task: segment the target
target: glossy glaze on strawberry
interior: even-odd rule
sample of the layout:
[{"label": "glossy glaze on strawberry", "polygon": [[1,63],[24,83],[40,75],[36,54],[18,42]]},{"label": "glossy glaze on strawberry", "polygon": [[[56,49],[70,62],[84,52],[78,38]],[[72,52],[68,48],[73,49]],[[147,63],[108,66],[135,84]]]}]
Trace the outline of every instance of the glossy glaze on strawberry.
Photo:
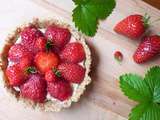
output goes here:
[{"label": "glossy glaze on strawberry", "polygon": [[48,27],[45,32],[45,35],[47,39],[52,41],[56,47],[61,48],[62,48],[70,41],[71,35],[70,31],[67,29],[62,28],[54,25],[52,25]]},{"label": "glossy glaze on strawberry", "polygon": [[156,56],[159,55],[160,51],[160,36],[156,35],[151,35],[153,36],[147,36],[143,38],[143,40],[138,47],[133,56],[134,61],[137,63],[143,63],[148,61],[152,59]]},{"label": "glossy glaze on strawberry", "polygon": [[131,15],[121,21],[117,24],[116,25],[114,28],[114,31],[118,33],[133,39],[136,39],[142,36],[146,30],[148,26],[148,22],[150,18],[149,16],[144,16],[137,14],[133,15]]},{"label": "glossy glaze on strawberry", "polygon": [[85,58],[85,52],[83,47],[82,44],[81,44],[77,42],[75,42],[67,44],[61,52],[60,55],[61,60],[64,62],[73,63],[77,63],[82,62]]},{"label": "glossy glaze on strawberry", "polygon": [[21,44],[25,46],[27,49],[28,47],[28,50],[35,54],[37,50],[35,50],[35,45],[36,41],[38,38],[43,36],[43,33],[34,26],[28,26],[30,27],[25,27],[23,31],[21,33],[21,40],[22,38]]},{"label": "glossy glaze on strawberry", "polygon": [[46,97],[49,95],[54,99],[61,101],[67,100],[72,97],[73,89],[73,84],[80,84],[83,80],[85,76],[85,69],[81,65],[85,60],[85,51],[82,44],[79,42],[73,41],[75,42],[70,43],[71,34],[69,30],[65,28],[60,27],[53,25],[47,27],[44,33],[39,29],[31,25],[32,26],[25,27],[20,34],[21,36],[21,41],[13,45],[10,49],[8,55],[9,64],[6,73],[10,85],[13,86],[19,87],[20,91],[20,96],[27,99],[31,100],[35,102],[42,103],[49,99]]}]

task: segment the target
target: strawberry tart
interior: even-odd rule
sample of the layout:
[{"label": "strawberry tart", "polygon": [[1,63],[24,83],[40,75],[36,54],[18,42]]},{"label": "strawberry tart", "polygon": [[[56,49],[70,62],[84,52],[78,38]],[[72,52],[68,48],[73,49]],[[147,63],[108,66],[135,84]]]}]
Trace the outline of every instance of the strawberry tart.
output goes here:
[{"label": "strawberry tart", "polygon": [[66,108],[70,106],[72,102],[77,102],[85,90],[87,85],[92,81],[89,76],[91,60],[90,50],[89,49],[82,34],[79,33],[75,30],[69,25],[59,21],[51,19],[49,20],[43,20],[35,19],[31,22],[23,25],[17,28],[12,34],[7,37],[6,43],[4,47],[1,55],[1,59],[3,76],[5,87],[17,101],[24,103],[33,107],[47,111],[59,111],[63,108]]}]

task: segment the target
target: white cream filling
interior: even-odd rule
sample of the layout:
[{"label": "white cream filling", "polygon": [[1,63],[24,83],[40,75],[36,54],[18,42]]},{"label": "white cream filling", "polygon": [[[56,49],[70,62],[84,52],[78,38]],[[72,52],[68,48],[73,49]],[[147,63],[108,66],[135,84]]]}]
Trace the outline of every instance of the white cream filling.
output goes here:
[{"label": "white cream filling", "polygon": [[[76,88],[77,90],[79,85],[74,83],[71,84],[73,89],[73,94],[71,95],[74,95],[76,90]],[[49,100],[53,101],[57,101],[58,100],[53,97],[48,93],[47,94],[46,99]],[[72,35],[69,43],[74,42],[76,42],[76,40]],[[19,37],[15,43],[20,43],[21,41],[21,37]],[[15,91],[19,92],[20,91],[19,87],[12,87],[16,90]],[[8,63],[9,66],[14,64],[14,62],[12,62],[8,59],[9,62]],[[77,63],[80,65],[84,67],[84,61],[81,61],[83,62]],[[45,31],[45,29],[40,29],[40,31],[44,33]],[[60,101],[61,105],[62,104],[64,103]]]}]

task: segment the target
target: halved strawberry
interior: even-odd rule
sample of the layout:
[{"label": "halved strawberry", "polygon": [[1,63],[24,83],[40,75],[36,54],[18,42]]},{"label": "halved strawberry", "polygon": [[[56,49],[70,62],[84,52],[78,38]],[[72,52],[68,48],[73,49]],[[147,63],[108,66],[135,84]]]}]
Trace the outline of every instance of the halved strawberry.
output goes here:
[{"label": "halved strawberry", "polygon": [[77,64],[66,63],[62,63],[58,66],[58,70],[61,72],[61,76],[66,80],[70,82],[77,83],[81,83],[83,81],[85,74],[85,69],[81,66]]},{"label": "halved strawberry", "polygon": [[21,95],[25,98],[27,98],[34,101],[35,102],[39,102],[41,103],[45,101],[47,93],[46,87],[46,83],[42,76],[38,74],[32,74],[32,76],[31,74],[29,78],[22,86],[21,84],[20,89]]},{"label": "halved strawberry", "polygon": [[60,55],[60,57],[63,62],[76,63],[83,61],[85,58],[85,52],[83,47],[82,44],[81,44],[77,42],[75,42],[67,44],[61,52]]},{"label": "halved strawberry", "polygon": [[114,27],[114,31],[120,34],[124,34],[123,35],[128,37],[134,39],[141,37],[144,33],[149,25],[148,22],[150,18],[149,16],[144,16],[137,14],[133,15],[131,15],[121,21]]},{"label": "halved strawberry", "polygon": [[59,27],[54,25],[49,25],[51,26],[48,26],[45,32],[45,35],[47,39],[52,41],[54,45],[54,47],[62,48],[63,47],[68,43],[71,37],[71,34],[69,30],[68,29]]},{"label": "halved strawberry", "polygon": [[137,63],[143,63],[150,60],[151,59],[160,53],[160,36],[156,35],[154,35],[150,36],[144,37],[142,42],[141,42],[133,56],[134,61]]},{"label": "halved strawberry", "polygon": [[51,52],[39,52],[35,57],[34,61],[38,69],[39,70],[43,73],[44,73],[51,69],[52,68],[57,67],[58,63],[59,63],[59,59],[57,55]]},{"label": "halved strawberry", "polygon": [[59,80],[59,81],[52,82],[48,82],[47,85],[47,89],[49,93],[52,97],[56,98],[61,101],[62,101],[66,100],[70,98],[72,94],[72,88],[70,84],[69,83],[69,82],[63,80]]}]

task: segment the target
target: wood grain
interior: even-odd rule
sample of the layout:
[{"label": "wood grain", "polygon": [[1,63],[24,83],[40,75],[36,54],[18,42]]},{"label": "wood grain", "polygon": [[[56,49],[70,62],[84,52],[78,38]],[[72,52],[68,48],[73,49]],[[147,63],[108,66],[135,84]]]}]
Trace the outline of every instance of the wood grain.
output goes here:
[{"label": "wood grain", "polygon": [[[132,55],[136,48],[140,40],[135,41],[119,35],[114,32],[113,29],[114,25],[120,20],[130,14],[139,13],[143,14],[146,12],[152,16],[152,20],[157,19],[160,15],[160,11],[141,1],[137,0],[121,0],[117,0],[117,4],[116,8],[111,16],[105,20],[101,22],[96,36],[87,40],[92,52],[92,57],[93,59],[91,76],[93,81],[79,102],[72,105],[72,107],[59,113],[48,113],[36,111],[29,108],[24,109],[20,103],[14,102],[12,98],[8,97],[4,90],[3,86],[0,86],[0,114],[0,120],[18,120],[16,119],[25,120],[65,120],[118,120],[125,120],[127,117],[131,109],[136,103],[132,101],[128,100],[128,98],[123,95],[119,88],[118,81],[118,77],[122,74],[128,72],[132,72],[137,73],[143,75],[147,68],[154,65],[159,65],[160,61],[157,59],[142,65],[138,65],[134,63],[132,59]],[[13,28],[17,25],[29,20],[33,17],[43,17],[41,18],[54,17],[60,19],[68,23],[73,25],[71,18],[71,10],[75,7],[71,0],[66,1],[64,0],[32,0],[28,1],[24,0],[7,0],[0,6],[1,22],[1,26],[0,30],[2,40],[10,32],[11,28]],[[121,65],[117,64],[113,58],[113,54],[115,50],[119,50],[123,52],[124,56],[124,60]],[[150,33],[159,33],[160,29],[160,24],[157,23],[150,28]],[[1,44],[4,44],[4,41],[1,41]],[[9,115],[8,113],[13,113]]]},{"label": "wood grain", "polygon": [[143,0],[146,2],[159,9],[160,9],[160,1],[158,0]]}]

